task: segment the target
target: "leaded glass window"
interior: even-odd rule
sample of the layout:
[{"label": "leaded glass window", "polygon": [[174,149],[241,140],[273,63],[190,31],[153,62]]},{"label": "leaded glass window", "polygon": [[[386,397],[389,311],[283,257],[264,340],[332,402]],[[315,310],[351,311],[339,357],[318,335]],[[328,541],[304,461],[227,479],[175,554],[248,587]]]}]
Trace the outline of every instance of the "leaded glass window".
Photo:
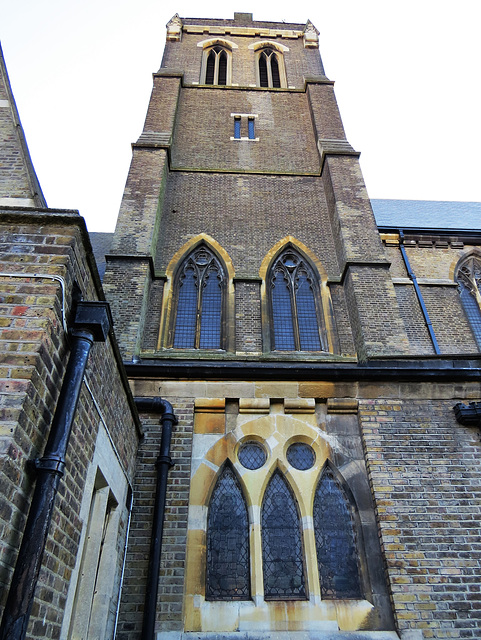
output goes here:
[{"label": "leaded glass window", "polygon": [[204,246],[200,246],[191,253],[184,261],[178,273],[177,280],[177,303],[173,344],[174,348],[188,348],[217,349],[221,348],[222,336],[222,315],[224,288],[224,273],[219,261],[211,250]]},{"label": "leaded glass window", "polygon": [[212,85],[227,85],[227,77],[228,53],[220,46],[214,46],[208,51],[205,70],[205,84]]},{"label": "leaded glass window", "polygon": [[315,493],[313,514],[317,555],[321,592],[321,597],[327,599],[354,599],[363,598],[362,594],[358,561],[358,554],[350,505],[342,488],[334,477],[332,472],[327,466],[320,479]]},{"label": "leaded glass window", "polygon": [[259,69],[259,83],[261,87],[280,88],[281,84],[278,55],[272,48],[266,48],[260,52],[258,61]]},{"label": "leaded glass window", "polygon": [[303,554],[301,535],[300,520],[295,500],[285,480],[277,470],[273,475],[266,489],[262,506],[262,549],[265,599],[275,600],[304,599],[306,595]]},{"label": "leaded glass window", "polygon": [[300,443],[292,443],[287,450],[286,456],[290,465],[299,470],[307,470],[313,467],[315,462],[315,454],[313,449],[308,444],[298,442]]},{"label": "leaded glass window", "polygon": [[265,450],[259,443],[250,441],[243,444],[240,448],[238,454],[239,461],[246,469],[255,470],[260,468],[265,464],[267,457]]},{"label": "leaded glass window", "polygon": [[278,350],[319,351],[325,348],[322,343],[318,309],[316,280],[308,263],[294,250],[289,248],[276,259],[270,271],[270,282],[273,334],[273,349]]},{"label": "leaded glass window", "polygon": [[207,559],[206,598],[213,600],[248,600],[250,595],[249,534],[248,517],[246,505],[238,482],[233,471],[230,466],[226,466],[219,478],[213,491],[209,506],[207,530]]},{"label": "leaded glass window", "polygon": [[464,261],[458,269],[457,274],[457,280],[461,300],[479,348],[481,348],[481,257],[477,256],[472,256]]}]

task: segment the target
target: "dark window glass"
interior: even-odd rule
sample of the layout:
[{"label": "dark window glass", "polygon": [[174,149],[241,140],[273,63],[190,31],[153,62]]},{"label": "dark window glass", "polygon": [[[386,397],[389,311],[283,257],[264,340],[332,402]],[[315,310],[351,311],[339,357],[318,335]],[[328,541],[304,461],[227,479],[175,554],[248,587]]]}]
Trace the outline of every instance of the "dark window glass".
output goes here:
[{"label": "dark window glass", "polygon": [[241,135],[241,119],[239,118],[234,118],[234,138],[236,139],[240,139]]},{"label": "dark window glass", "polygon": [[300,350],[320,350],[321,348],[315,301],[311,282],[309,281],[308,274],[300,272],[297,279],[296,300],[298,325],[299,329]]},{"label": "dark window glass", "polygon": [[210,84],[210,85],[214,84],[215,67],[216,59],[216,54],[214,50],[211,50],[209,54],[207,59],[205,84]]},{"label": "dark window glass", "polygon": [[272,477],[266,489],[262,507],[262,542],[265,599],[275,600],[302,599],[306,596],[304,572],[303,555],[299,517],[295,501],[285,480],[277,470]]},{"label": "dark window glass", "polygon": [[248,600],[250,593],[249,543],[249,534],[247,508],[238,482],[231,468],[227,465],[219,478],[213,492],[209,506],[207,530],[207,557],[206,598],[213,600]]},{"label": "dark window glass", "polygon": [[259,67],[260,87],[269,87],[268,80],[267,63],[265,54],[262,52],[259,58]]},{"label": "dark window glass", "polygon": [[315,462],[315,454],[313,450],[309,445],[302,443],[294,443],[287,449],[287,459],[290,465],[299,470],[306,470],[312,468]]},{"label": "dark window glass", "polygon": [[248,121],[248,138],[251,139],[255,139],[255,122],[254,118],[249,118]]},{"label": "dark window glass", "polygon": [[197,294],[196,271],[195,266],[188,263],[184,269],[179,282],[179,286],[176,321],[174,347],[183,348],[194,347],[196,330],[197,310]]},{"label": "dark window glass", "polygon": [[270,57],[271,68],[272,82],[272,86],[275,88],[281,88],[279,69],[276,53],[272,53]]},{"label": "dark window glass", "polygon": [[459,290],[464,309],[469,321],[479,348],[481,346],[481,312],[477,300],[469,290],[463,283],[459,283]]},{"label": "dark window glass", "polygon": [[291,295],[288,285],[288,281],[282,271],[276,274],[272,281],[272,303],[273,315],[274,337],[274,348],[278,350],[295,350],[295,344],[293,322],[293,317]]},{"label": "dark window glass", "polygon": [[259,444],[255,442],[247,442],[240,447],[238,454],[238,458],[241,464],[246,468],[252,470],[259,469],[265,464],[267,457],[264,448]]},{"label": "dark window glass", "polygon": [[481,257],[474,255],[465,260],[459,268],[457,274],[457,278],[461,300],[476,340],[481,349],[481,312],[480,308],[481,302]]},{"label": "dark window glass", "polygon": [[358,556],[350,506],[344,492],[335,479],[330,469],[326,468],[321,477],[316,490],[313,513],[317,554],[321,591],[321,597],[327,599],[353,599],[362,598],[358,561]]},{"label": "dark window glass", "polygon": [[176,348],[192,348],[217,349],[221,347],[223,293],[224,281],[223,273],[220,263],[212,252],[204,246],[200,246],[189,255],[180,268],[178,278],[178,293],[173,345]]},{"label": "dark window glass", "polygon": [[227,73],[227,55],[225,51],[221,51],[219,55],[218,62],[219,67],[218,68],[218,85],[226,85]]},{"label": "dark window glass", "polygon": [[272,310],[273,336],[274,350],[293,350],[318,351],[323,349],[320,331],[316,301],[314,291],[315,281],[313,272],[303,258],[293,249],[289,248],[276,259],[271,270],[270,283]]}]

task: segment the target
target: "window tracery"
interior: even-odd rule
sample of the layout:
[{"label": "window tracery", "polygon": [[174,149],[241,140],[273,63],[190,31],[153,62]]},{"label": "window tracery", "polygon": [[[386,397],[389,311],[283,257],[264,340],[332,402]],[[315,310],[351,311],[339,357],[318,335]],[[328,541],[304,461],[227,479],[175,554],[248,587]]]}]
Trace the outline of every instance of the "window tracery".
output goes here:
[{"label": "window tracery", "polygon": [[179,270],[177,278],[177,300],[173,344],[174,348],[218,349],[222,347],[222,316],[225,282],[224,271],[219,261],[213,252],[205,246],[195,248],[184,261]]},{"label": "window tracery", "polygon": [[459,266],[457,270],[456,279],[461,300],[479,348],[481,348],[481,256],[473,255],[463,261]]},{"label": "window tracery", "polygon": [[202,75],[202,83],[208,85],[224,86],[230,84],[230,74],[231,52],[223,46],[215,45],[204,50],[204,59]]},{"label": "window tracery", "polygon": [[317,299],[316,283],[312,269],[299,253],[288,247],[276,260],[271,268],[269,282],[270,286],[273,336],[274,349],[290,351],[314,351],[327,350],[323,343],[319,319],[320,315],[318,309],[320,303]]},{"label": "window tracery", "polygon": [[281,74],[281,68],[282,60],[280,57],[281,54],[270,47],[267,47],[260,50],[258,57],[259,86],[269,88],[280,88],[283,86]]}]

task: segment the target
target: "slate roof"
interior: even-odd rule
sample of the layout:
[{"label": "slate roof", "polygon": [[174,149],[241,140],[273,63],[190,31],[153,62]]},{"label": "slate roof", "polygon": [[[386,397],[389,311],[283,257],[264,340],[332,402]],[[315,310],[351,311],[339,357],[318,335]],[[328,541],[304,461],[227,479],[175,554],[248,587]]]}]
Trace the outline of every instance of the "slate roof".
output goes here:
[{"label": "slate roof", "polygon": [[89,235],[100,278],[102,282],[106,268],[106,262],[105,255],[109,253],[111,246],[114,233],[104,232],[90,232]]},{"label": "slate roof", "polygon": [[448,229],[481,230],[481,202],[437,201],[406,200],[372,199],[371,203],[378,226],[409,227],[436,229]]}]

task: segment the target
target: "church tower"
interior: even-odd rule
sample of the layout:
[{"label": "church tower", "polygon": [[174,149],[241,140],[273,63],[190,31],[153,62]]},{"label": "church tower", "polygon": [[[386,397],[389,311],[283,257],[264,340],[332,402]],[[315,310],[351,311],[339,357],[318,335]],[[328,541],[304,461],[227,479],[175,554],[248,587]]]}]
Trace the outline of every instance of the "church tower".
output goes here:
[{"label": "church tower", "polygon": [[[172,458],[156,615],[157,631],[202,632],[392,630],[393,624],[357,419],[357,401],[349,384],[334,385],[331,376],[378,356],[407,353],[408,342],[359,165],[359,156],[346,139],[331,81],[326,77],[319,53],[318,32],[313,24],[255,22],[251,14],[236,13],[233,20],[173,18],[167,26],[167,40],[162,65],[157,73],[142,136],[137,140],[103,284],[112,306],[116,331],[136,397],[161,396],[172,402],[179,420],[172,442]],[[152,517],[152,457],[159,435],[158,420],[146,417],[146,433],[140,456],[138,511],[134,511],[129,553],[146,561],[135,563],[145,575],[149,540],[144,536]],[[144,594],[132,570],[125,579],[119,638],[141,627]]]},{"label": "church tower", "polygon": [[[155,80],[143,131],[133,148],[133,156],[103,283],[109,300],[126,371],[143,420],[144,438],[139,450],[131,527],[117,638],[269,638],[273,632],[286,639],[293,631],[313,638],[342,638],[361,629],[369,639],[422,638],[420,629],[438,625],[434,614],[425,612],[439,607],[439,624],[451,625],[418,559],[429,558],[429,534],[417,540],[416,527],[425,525],[418,478],[432,478],[427,444],[441,432],[448,441],[457,428],[452,408],[456,398],[476,397],[474,374],[452,356],[441,356],[403,245],[403,232],[379,233],[359,165],[359,153],[347,141],[333,89],[319,55],[319,32],[309,20],[306,25],[253,21],[252,14],[236,13],[233,20],[180,18],[177,14],[167,25],[166,50]],[[453,313],[467,327],[452,277],[424,274],[439,334],[445,330],[444,311],[432,296],[441,285]],[[438,241],[443,253],[430,254],[431,266],[463,256],[462,242]],[[170,450],[164,441],[157,461],[167,503],[157,500],[155,459],[176,414]],[[411,234],[406,242],[412,257],[435,241]],[[442,353],[472,353],[473,337],[452,346],[449,338]],[[461,437],[466,451],[474,444],[468,430]],[[417,516],[406,515],[406,495]],[[442,582],[442,561],[434,579]],[[440,465],[449,463],[439,449]],[[162,522],[151,537],[153,522]]]}]

